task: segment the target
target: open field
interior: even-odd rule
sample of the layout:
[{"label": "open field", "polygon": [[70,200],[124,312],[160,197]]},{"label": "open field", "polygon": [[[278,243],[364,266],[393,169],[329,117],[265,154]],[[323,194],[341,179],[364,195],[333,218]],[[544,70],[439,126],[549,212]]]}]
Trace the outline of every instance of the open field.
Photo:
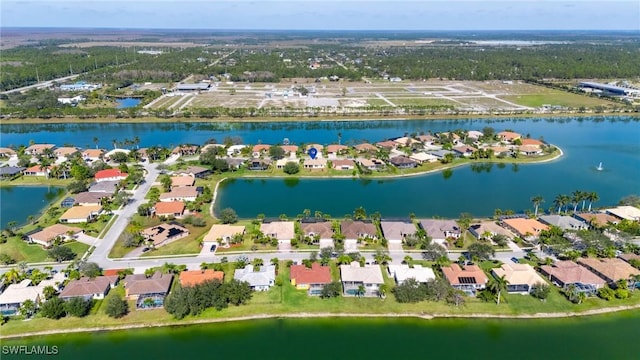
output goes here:
[{"label": "open field", "polygon": [[199,44],[191,42],[148,42],[126,41],[120,41],[116,40],[114,41],[93,41],[72,43],[60,45],[60,47],[70,47],[85,48],[101,46],[130,47],[137,47],[141,50],[145,48],[151,48],[155,49],[162,48],[184,48],[204,46],[206,44]]},{"label": "open field", "polygon": [[[278,109],[282,108],[295,109],[319,108],[348,109],[371,106],[378,107],[394,107],[415,106],[430,107],[451,106],[455,110],[479,112],[500,111],[533,111],[545,104],[556,105],[573,108],[616,105],[609,101],[583,95],[568,93],[522,82],[481,81],[454,81],[444,80],[385,82],[380,81],[370,82],[333,82],[329,81],[315,82],[311,79],[292,79],[276,83],[244,83],[222,82],[216,83],[207,91],[182,94],[181,96],[164,95],[148,106],[149,109],[167,109],[175,111],[215,107],[235,108]],[[295,89],[303,86],[310,90],[308,95],[302,96]]]}]

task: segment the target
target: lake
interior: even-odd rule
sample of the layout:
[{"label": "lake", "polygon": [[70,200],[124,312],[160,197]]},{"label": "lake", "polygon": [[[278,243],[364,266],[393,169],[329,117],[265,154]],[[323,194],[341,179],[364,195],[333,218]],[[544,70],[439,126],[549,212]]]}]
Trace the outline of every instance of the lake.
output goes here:
[{"label": "lake", "polygon": [[114,100],[119,104],[115,108],[122,109],[135,107],[141,103],[142,99],[138,98],[119,98]]},{"label": "lake", "polygon": [[[205,358],[228,359],[424,359],[615,359],[637,359],[637,331],[640,327],[640,311],[579,318],[532,320],[448,319],[425,320],[405,318],[279,319],[144,329],[136,330],[43,336],[18,340],[3,340],[3,350],[12,345],[58,346],[57,359],[111,359],[115,356],[123,356],[129,359],[186,359]],[[17,358],[3,353],[2,359]]]},{"label": "lake", "polygon": [[10,186],[0,188],[0,228],[5,228],[8,222],[15,221],[19,224],[23,224],[27,222],[29,216],[37,214],[62,195],[64,193],[64,189],[56,187],[40,186]]}]

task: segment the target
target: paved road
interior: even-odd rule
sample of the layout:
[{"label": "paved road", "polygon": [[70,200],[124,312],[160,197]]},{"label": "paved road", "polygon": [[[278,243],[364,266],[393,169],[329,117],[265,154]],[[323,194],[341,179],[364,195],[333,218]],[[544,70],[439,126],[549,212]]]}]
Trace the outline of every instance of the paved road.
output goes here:
[{"label": "paved road", "polygon": [[68,80],[72,80],[78,77],[83,74],[74,74],[76,75],[72,75],[47,81],[41,82],[31,85],[2,92],[2,94],[7,94],[29,90],[34,88],[49,87],[55,82],[64,82]]}]

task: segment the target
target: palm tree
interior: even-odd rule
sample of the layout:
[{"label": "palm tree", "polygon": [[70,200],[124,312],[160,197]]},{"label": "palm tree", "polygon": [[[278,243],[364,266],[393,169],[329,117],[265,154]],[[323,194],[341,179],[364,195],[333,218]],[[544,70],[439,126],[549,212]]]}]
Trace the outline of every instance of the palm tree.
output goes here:
[{"label": "palm tree", "polygon": [[379,292],[379,296],[384,299],[386,296],[388,289],[388,285],[385,283],[384,283],[380,285],[378,291]]},{"label": "palm tree", "polygon": [[412,256],[406,255],[403,260],[403,263],[409,265],[410,265],[410,264],[413,260]]},{"label": "palm tree", "polygon": [[96,147],[97,150],[98,148],[99,138],[95,136],[93,137],[93,141]]},{"label": "palm tree", "polygon": [[366,289],[364,285],[362,284],[361,283],[358,287],[357,292],[359,297],[364,296]]},{"label": "palm tree", "polygon": [[531,200],[535,208],[534,215],[536,217],[537,217],[539,205],[544,202],[544,200],[542,196],[538,195],[536,196],[531,198]]},{"label": "palm tree", "polygon": [[507,286],[509,283],[506,279],[504,275],[500,277],[492,277],[489,281],[488,285],[487,286],[489,290],[495,294],[496,294],[496,297],[497,305],[500,305],[501,295],[503,291],[507,291]]},{"label": "palm tree", "polygon": [[599,194],[598,196],[597,192],[589,192],[586,197],[589,202],[588,211],[591,211],[592,209],[592,204],[597,201],[599,200]]},{"label": "palm tree", "polygon": [[577,298],[578,304],[581,304],[586,298],[586,294],[584,292],[580,292],[577,294]]},{"label": "palm tree", "polygon": [[11,268],[11,269],[7,271],[4,275],[5,282],[16,283],[22,278],[22,273],[16,268]]},{"label": "palm tree", "polygon": [[558,207],[558,213],[560,213],[563,207],[567,205],[570,201],[570,197],[566,195],[562,194],[559,195],[558,194],[554,200],[554,205]]},{"label": "palm tree", "polygon": [[578,205],[582,200],[584,196],[582,191],[577,190],[572,193],[571,202],[574,207],[573,212],[575,213],[577,210]]}]

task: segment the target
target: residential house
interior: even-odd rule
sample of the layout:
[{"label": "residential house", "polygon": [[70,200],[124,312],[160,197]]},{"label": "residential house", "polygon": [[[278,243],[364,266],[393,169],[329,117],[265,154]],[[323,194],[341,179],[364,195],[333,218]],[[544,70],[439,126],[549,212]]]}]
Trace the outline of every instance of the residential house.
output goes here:
[{"label": "residential house", "polygon": [[416,234],[416,225],[409,221],[381,221],[380,223],[382,230],[383,236],[390,242],[397,242],[401,243],[406,237]]},{"label": "residential house", "polygon": [[417,139],[425,145],[432,145],[436,139],[434,136],[426,134],[427,135],[419,135],[418,134]]},{"label": "residential house", "polygon": [[104,299],[108,292],[117,285],[119,278],[116,274],[111,276],[99,276],[94,278],[82,277],[78,280],[72,280],[65,286],[63,291],[59,294],[59,298],[66,300],[78,297],[86,301],[93,299],[97,300]]},{"label": "residential house", "polygon": [[340,226],[341,230],[341,234],[345,237],[345,240],[355,240],[363,238],[377,239],[378,233],[376,226],[370,222],[360,221],[346,220],[341,222]]},{"label": "residential house", "polygon": [[139,274],[127,275],[124,280],[125,297],[129,300],[136,300],[136,307],[145,309],[152,308],[158,308],[163,306],[164,299],[169,292],[173,278],[173,274],[164,274],[157,270],[150,278],[143,274]]},{"label": "residential house", "polygon": [[230,170],[238,170],[240,167],[245,161],[244,159],[236,158],[225,158],[224,160],[228,165]]},{"label": "residential house", "polygon": [[199,149],[197,145],[189,144],[184,144],[176,147],[172,150],[172,154],[175,155],[185,156],[189,156],[197,154]]},{"label": "residential house", "polygon": [[461,143],[461,139],[459,135],[455,133],[443,132],[437,134],[438,139],[440,143],[445,143],[450,142],[454,145],[457,145]]},{"label": "residential house", "polygon": [[327,160],[323,158],[318,158],[314,159],[306,158],[303,163],[303,167],[306,169],[313,170],[320,170],[325,168],[327,164]]},{"label": "residential house", "polygon": [[431,163],[438,161],[438,159],[435,155],[424,153],[426,152],[418,152],[410,155],[410,159],[418,163],[418,164]]},{"label": "residential house", "polygon": [[476,265],[469,265],[462,267],[456,263],[454,263],[449,266],[442,267],[442,271],[444,276],[453,288],[463,291],[470,296],[475,296],[476,292],[485,289],[488,282],[488,278],[481,268]]},{"label": "residential house", "polygon": [[54,224],[43,229],[37,232],[31,234],[27,236],[28,242],[39,244],[47,248],[53,245],[54,241],[58,239],[64,242],[76,238],[78,234],[83,233],[82,229],[71,227],[65,225],[59,224]]},{"label": "residential house", "polygon": [[243,145],[239,144],[237,145],[232,145],[227,148],[227,155],[230,156],[235,156],[240,154],[245,147],[247,147],[247,145]]},{"label": "residential house", "polygon": [[163,216],[167,217],[172,216],[178,218],[183,216],[185,211],[185,205],[183,201],[168,201],[164,202],[160,201],[154,205],[155,213],[156,216]]},{"label": "residential house", "polygon": [[114,149],[109,151],[104,154],[103,157],[105,160],[106,161],[110,161],[113,156],[118,153],[122,153],[128,156],[132,150],[117,148]]},{"label": "residential house", "polygon": [[344,154],[348,151],[348,147],[344,145],[343,145],[331,144],[333,145],[328,145],[326,149],[328,156],[332,157]]},{"label": "residential house", "polygon": [[268,169],[271,163],[271,160],[267,159],[252,159],[254,160],[249,160],[247,169],[252,170],[256,170],[263,171]]},{"label": "residential house", "polygon": [[597,290],[605,285],[606,281],[601,278],[586,268],[570,260],[564,261],[557,261],[552,265],[542,265],[540,268],[541,273],[549,278],[552,283],[566,290],[570,285],[574,285],[577,291],[584,292],[588,295],[595,295]]},{"label": "residential house", "polygon": [[266,236],[277,239],[280,241],[289,241],[295,237],[295,227],[294,222],[290,221],[275,221],[271,222],[262,223],[260,227],[261,232]]},{"label": "residential house", "polygon": [[334,232],[333,229],[332,222],[328,221],[322,221],[318,222],[301,222],[300,227],[303,234],[313,239],[317,237],[320,241],[324,240],[328,241],[333,239]]},{"label": "residential house", "polygon": [[118,169],[107,169],[101,170],[96,172],[94,177],[96,182],[111,181],[120,181],[125,180],[128,176],[128,174],[122,172]]},{"label": "residential house", "polygon": [[272,145],[264,144],[257,144],[259,145],[255,145],[252,149],[252,154],[254,158],[257,158],[264,154],[268,152],[271,146]]},{"label": "residential house", "polygon": [[332,160],[332,165],[334,169],[339,170],[351,170],[355,169],[355,163],[353,160],[349,159],[336,159]]},{"label": "residential house", "polygon": [[606,213],[614,216],[618,218],[623,220],[636,221],[640,221],[640,211],[637,207],[631,206],[618,206],[614,208],[605,209]]},{"label": "residential house", "polygon": [[298,151],[298,146],[294,145],[281,145],[283,146],[279,146],[284,150],[284,154],[288,156],[295,156],[295,155]]},{"label": "residential house", "polygon": [[521,139],[521,145],[524,146],[531,146],[540,148],[546,144],[542,141],[536,139],[526,138],[525,139]]},{"label": "residential house", "polygon": [[[379,288],[384,282],[383,275],[379,265],[367,265],[362,268],[358,262],[353,262],[349,265],[340,265],[340,271],[343,288],[343,294],[346,296],[357,296],[374,297],[379,296]],[[362,286],[364,290],[364,294],[360,292]]]},{"label": "residential house", "polygon": [[538,217],[539,221],[550,226],[555,226],[563,230],[583,230],[588,228],[588,225],[581,221],[580,221],[573,217],[564,215],[545,215]]},{"label": "residential house", "polygon": [[490,239],[495,236],[499,234],[507,237],[507,239],[511,240],[515,237],[511,232],[504,228],[500,226],[493,221],[484,221],[477,224],[472,224],[468,229],[471,234],[478,239]]},{"label": "residential house", "polygon": [[30,279],[26,279],[16,284],[8,285],[0,295],[0,314],[4,316],[9,316],[18,314],[20,308],[26,300],[32,300],[37,306],[44,301],[44,297],[43,292],[45,287],[52,286],[57,290],[60,284],[64,282],[66,276],[62,271],[54,275],[52,279],[43,280],[37,285],[33,285]]},{"label": "residential house", "polygon": [[244,235],[245,231],[245,226],[222,224],[214,224],[211,228],[208,233],[203,240],[203,243],[212,243],[229,244],[233,237],[239,234]]},{"label": "residential house", "polygon": [[102,206],[98,205],[89,205],[87,206],[75,206],[68,209],[59,219],[59,223],[78,223],[89,222],[98,216],[102,210]]},{"label": "residential house", "polygon": [[74,195],[74,201],[73,205],[87,206],[88,205],[100,205],[103,198],[108,198],[111,196],[106,193],[96,192],[82,192]]},{"label": "residential house", "polygon": [[275,272],[275,265],[270,265],[262,266],[255,272],[253,265],[248,265],[242,269],[236,269],[234,275],[234,279],[241,281],[247,282],[252,290],[257,291],[266,291],[275,284],[276,273]]},{"label": "residential house", "polygon": [[389,275],[394,278],[397,284],[400,285],[409,279],[413,279],[422,284],[426,283],[430,280],[435,279],[435,275],[432,269],[421,265],[414,265],[411,267],[405,264],[400,265],[388,265],[388,271]]},{"label": "residential house", "polygon": [[447,245],[446,240],[450,238],[457,239],[461,236],[462,232],[458,224],[454,220],[434,219],[422,219],[418,222],[420,226],[433,241],[441,245]]},{"label": "residential house", "polygon": [[485,149],[493,151],[493,155],[496,156],[505,156],[511,153],[511,149],[507,147],[503,146],[490,146],[492,147],[488,147]]},{"label": "residential house", "polygon": [[27,155],[35,156],[39,156],[45,154],[46,151],[51,150],[52,155],[54,150],[56,146],[53,144],[33,144],[26,148],[24,152]]},{"label": "residential house", "polygon": [[198,197],[200,193],[199,188],[192,186],[186,186],[180,187],[172,188],[170,192],[161,194],[159,198],[160,202],[182,201],[186,202],[191,201],[195,201],[197,197]]},{"label": "residential house", "polygon": [[476,130],[471,130],[467,132],[467,138],[475,140],[477,140],[485,135],[481,132]]},{"label": "residential house", "polygon": [[[386,141],[377,142],[375,145],[380,148],[383,148],[388,150],[392,150],[396,148],[399,144],[391,140],[384,140]],[[403,146],[405,145],[403,144],[402,144]]]},{"label": "residential house", "polygon": [[290,268],[290,278],[291,284],[299,290],[307,290],[308,295],[316,296],[320,295],[324,286],[332,282],[331,274],[331,270],[329,266],[322,266],[315,261],[309,269],[304,265],[292,265]]},{"label": "residential house", "polygon": [[545,280],[538,275],[532,266],[528,264],[503,263],[501,267],[492,269],[493,275],[497,278],[504,277],[507,282],[507,292],[511,294],[530,294],[530,293],[535,285],[541,285],[546,284]]},{"label": "residential house", "polygon": [[104,150],[100,149],[87,149],[83,151],[82,151],[81,155],[84,160],[88,162],[99,161],[97,160],[102,160],[104,154]]},{"label": "residential house", "polygon": [[69,159],[72,155],[79,152],[79,149],[75,147],[59,147],[61,148],[56,148],[53,152],[56,157]]},{"label": "residential house", "polygon": [[577,214],[573,214],[573,217],[592,227],[598,228],[608,226],[606,225],[612,224],[617,225],[620,221],[620,219],[606,213],[583,213],[579,214],[575,213]]},{"label": "residential house", "polygon": [[5,179],[10,179],[22,173],[26,169],[23,167],[6,166],[4,167],[0,167],[0,178]]},{"label": "residential house", "polygon": [[518,149],[519,153],[523,155],[530,156],[542,155],[543,154],[543,150],[538,146],[530,145],[522,145],[518,147]]},{"label": "residential house", "polygon": [[187,169],[177,171],[176,174],[181,175],[186,175],[191,176],[197,178],[204,178],[209,175],[211,174],[211,170],[206,168],[195,166],[190,166],[186,168]]},{"label": "residential house", "polygon": [[410,137],[400,137],[393,140],[396,146],[402,146],[402,147],[406,146],[410,146],[418,144],[422,143],[421,142],[417,140]]},{"label": "residential house", "polygon": [[224,278],[224,272],[220,271],[216,271],[212,269],[207,269],[205,270],[182,271],[179,276],[180,285],[184,288],[185,287],[191,287],[210,281],[217,281],[222,283]]},{"label": "residential house", "polygon": [[385,165],[383,161],[376,159],[359,158],[355,160],[360,164],[360,166],[370,170],[372,171],[381,170],[385,168]]},{"label": "residential house", "polygon": [[455,153],[453,151],[441,149],[440,150],[436,150],[428,151],[427,153],[432,155],[436,157],[439,161],[440,160],[444,159],[447,154],[450,154],[455,155]]},{"label": "residential house", "polygon": [[0,157],[11,157],[16,155],[16,153],[14,149],[4,147],[0,147]]},{"label": "residential house", "polygon": [[640,255],[632,253],[626,253],[618,256],[621,259],[628,263],[631,263],[632,260],[639,261],[640,261]]},{"label": "residential house", "polygon": [[390,157],[389,162],[397,168],[401,169],[405,169],[414,168],[417,166],[417,162],[405,156],[397,156],[392,158],[391,159]]},{"label": "residential house", "polygon": [[452,149],[456,155],[463,157],[470,157],[477,149],[471,146],[465,145],[459,145],[461,146],[457,146]]},{"label": "residential house", "polygon": [[95,193],[101,193],[109,196],[113,195],[117,191],[119,187],[120,181],[104,181],[100,182],[96,182],[89,187],[88,192]]},{"label": "residential house", "polygon": [[522,136],[518,133],[513,132],[509,131],[502,131],[497,134],[498,137],[501,141],[511,143],[518,139],[521,139]]},{"label": "residential house", "polygon": [[593,258],[578,258],[577,263],[585,267],[606,281],[608,284],[613,285],[620,280],[628,280],[633,276],[640,275],[640,270],[637,270],[628,263],[618,258],[605,258],[601,259]]},{"label": "residential house", "polygon": [[319,157],[322,156],[322,152],[324,148],[324,146],[319,144],[310,144],[305,147],[305,151],[308,153],[311,148],[315,148]]},{"label": "residential house", "polygon": [[162,223],[158,225],[144,229],[141,233],[145,240],[152,243],[153,246],[157,248],[190,235],[190,233],[188,229],[176,222],[171,222],[169,223]]},{"label": "residential house", "polygon": [[171,179],[171,187],[173,188],[178,187],[193,186],[195,183],[195,178],[191,176],[187,175],[183,176],[172,176]]},{"label": "residential house", "polygon": [[356,145],[353,147],[359,152],[374,152],[378,151],[378,148],[375,146],[371,144],[367,143],[364,143]]},{"label": "residential house", "polygon": [[25,176],[36,176],[49,177],[50,172],[52,167],[48,166],[44,167],[44,166],[38,164],[25,169],[23,172],[24,177]]},{"label": "residential house", "polygon": [[549,230],[549,226],[546,225],[537,220],[528,218],[511,218],[502,220],[502,224],[508,229],[521,238],[529,241],[536,240],[541,230]]},{"label": "residential house", "polygon": [[298,163],[297,159],[293,161],[289,158],[281,158],[283,159],[278,159],[276,162],[276,169],[284,169],[285,165],[290,162]]}]

